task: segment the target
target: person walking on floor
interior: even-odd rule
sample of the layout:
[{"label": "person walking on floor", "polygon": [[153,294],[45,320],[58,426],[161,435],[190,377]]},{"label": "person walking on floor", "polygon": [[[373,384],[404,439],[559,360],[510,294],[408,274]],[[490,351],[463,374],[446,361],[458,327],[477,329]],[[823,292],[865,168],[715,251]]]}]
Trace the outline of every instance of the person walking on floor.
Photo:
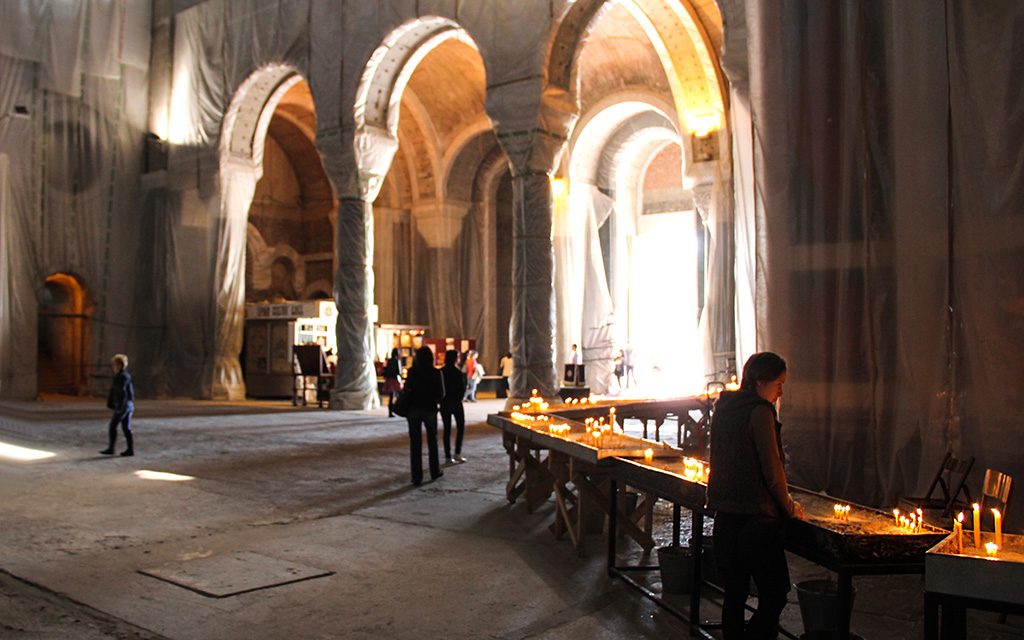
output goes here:
[{"label": "person walking on floor", "polygon": [[477,351],[471,350],[467,358],[465,367],[466,383],[467,387],[465,395],[465,399],[470,402],[477,402],[476,396],[477,386],[485,373],[482,365],[479,361],[479,355]]},{"label": "person walking on floor", "polygon": [[461,369],[466,377],[466,389],[464,399],[468,401],[470,400],[471,392],[470,385],[473,372],[475,371],[476,363],[475,351],[471,350],[466,352],[463,360]]},{"label": "person walking on floor", "polygon": [[[445,364],[441,371],[444,385],[444,396],[440,404],[440,408],[443,427],[443,440],[446,463],[466,462],[461,454],[465,428],[465,419],[463,401],[465,390],[465,376],[457,365],[459,354],[457,350],[448,350],[445,354]],[[451,440],[451,425],[453,417],[456,425],[455,448],[455,455],[452,457]]]},{"label": "person walking on floor", "polygon": [[499,367],[502,378],[503,393],[502,397],[507,397],[510,387],[510,378],[512,374],[514,366],[514,361],[511,352],[506,352],[499,361]]},{"label": "person walking on floor", "polygon": [[[724,640],[771,640],[777,638],[780,614],[786,605],[790,579],[783,541],[783,531],[787,518],[804,518],[804,510],[791,496],[788,489],[781,438],[781,424],[778,420],[775,403],[782,395],[787,374],[785,361],[773,352],[753,354],[744,365],[740,390],[723,391],[715,405],[711,426],[712,434],[710,462],[713,471],[709,479],[707,505],[716,512],[713,534],[715,560],[724,579],[724,601],[722,611],[722,627]],[[757,609],[744,629],[744,615],[752,577],[759,596]]]},{"label": "person walking on floor", "polygon": [[435,368],[433,351],[425,346],[417,349],[405,383],[405,393],[409,398],[407,418],[410,440],[411,481],[413,485],[419,486],[423,479],[422,456],[422,431],[426,431],[430,477],[435,480],[443,475],[439,465],[437,438],[437,421],[438,405],[445,395],[444,384],[441,371]]},{"label": "person walking on floor", "polygon": [[117,428],[120,423],[126,442],[126,448],[120,455],[125,456],[134,456],[133,437],[131,423],[134,407],[135,392],[131,376],[127,371],[128,363],[128,357],[123,354],[115,354],[111,360],[111,367],[114,374],[110,390],[108,394],[107,405],[113,412],[108,428],[108,447],[99,453],[106,455],[114,455],[117,433]]},{"label": "person walking on floor", "polygon": [[395,416],[392,406],[396,399],[397,395],[401,392],[403,385],[401,377],[401,363],[398,348],[394,348],[384,367],[382,374],[384,379],[383,392],[388,394],[388,418]]}]

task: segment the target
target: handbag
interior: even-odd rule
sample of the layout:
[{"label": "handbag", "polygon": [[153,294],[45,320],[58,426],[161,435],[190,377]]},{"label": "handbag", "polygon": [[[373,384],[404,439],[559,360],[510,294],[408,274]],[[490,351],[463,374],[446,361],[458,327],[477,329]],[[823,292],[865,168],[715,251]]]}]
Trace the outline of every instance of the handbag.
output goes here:
[{"label": "handbag", "polygon": [[391,412],[401,417],[407,417],[409,412],[411,400],[411,396],[408,390],[408,386],[405,386],[399,393],[391,407]]}]

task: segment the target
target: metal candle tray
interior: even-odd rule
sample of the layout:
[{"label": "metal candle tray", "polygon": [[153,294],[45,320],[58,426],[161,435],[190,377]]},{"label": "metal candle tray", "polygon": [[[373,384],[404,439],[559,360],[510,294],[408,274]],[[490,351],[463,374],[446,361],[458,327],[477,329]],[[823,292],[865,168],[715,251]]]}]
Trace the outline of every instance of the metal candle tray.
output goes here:
[{"label": "metal candle tray", "polygon": [[926,524],[916,531],[906,531],[897,526],[891,513],[858,505],[851,505],[849,520],[834,519],[833,505],[847,501],[797,488],[791,487],[792,497],[804,507],[807,515],[805,520],[787,520],[786,539],[787,549],[824,566],[853,565],[878,565],[880,570],[886,565],[923,565],[926,551],[948,535],[947,531]]},{"label": "metal candle tray", "polygon": [[1024,536],[1003,534],[1003,547],[995,558],[985,557],[984,544],[993,541],[994,535],[990,532],[983,533],[981,550],[974,547],[973,531],[964,531],[964,554],[956,554],[954,536],[949,536],[927,551],[925,561],[925,589],[929,592],[1024,605],[1024,546]]},{"label": "metal candle tray", "polygon": [[560,418],[552,421],[569,425],[572,431],[562,437],[548,432],[546,426],[534,428],[516,422],[511,416],[503,414],[490,414],[487,420],[489,424],[530,442],[538,447],[561,453],[582,461],[595,464],[617,457],[627,456],[642,457],[645,449],[651,449],[656,457],[681,457],[682,453],[678,450],[661,443],[619,433],[605,437],[612,440],[614,446],[605,446],[599,447],[587,441],[585,425]]}]

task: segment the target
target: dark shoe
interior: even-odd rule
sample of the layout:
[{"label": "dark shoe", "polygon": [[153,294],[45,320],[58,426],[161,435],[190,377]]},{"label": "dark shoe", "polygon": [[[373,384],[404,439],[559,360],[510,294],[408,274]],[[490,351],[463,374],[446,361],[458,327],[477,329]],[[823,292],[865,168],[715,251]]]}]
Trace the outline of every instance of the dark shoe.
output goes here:
[{"label": "dark shoe", "polygon": [[120,455],[124,457],[127,457],[134,456],[134,454],[133,450],[124,450]]},{"label": "dark shoe", "polygon": [[113,449],[112,448],[109,448],[99,451],[100,454],[107,455],[112,455],[115,453]]},{"label": "dark shoe", "polygon": [[411,482],[411,484],[415,486],[419,486],[422,484],[422,480],[418,480],[414,479]]},{"label": "dark shoe", "polygon": [[431,474],[431,480],[436,480],[445,474],[444,473],[443,471],[438,471],[438,473],[436,474]]}]

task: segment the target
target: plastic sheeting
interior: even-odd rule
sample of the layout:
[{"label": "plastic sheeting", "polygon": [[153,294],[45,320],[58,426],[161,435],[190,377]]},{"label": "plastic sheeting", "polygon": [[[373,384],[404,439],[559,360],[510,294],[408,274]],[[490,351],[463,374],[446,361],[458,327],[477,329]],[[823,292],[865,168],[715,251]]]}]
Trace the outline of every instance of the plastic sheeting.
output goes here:
[{"label": "plastic sheeting", "polygon": [[0,184],[0,254],[0,396],[30,397],[36,394],[38,293],[47,277],[58,272],[72,275],[86,292],[86,326],[91,337],[82,345],[85,369],[72,377],[86,380],[86,391],[103,386],[107,359],[113,351],[127,351],[153,335],[153,329],[130,301],[135,292],[135,273],[115,266],[110,257],[125,255],[129,263],[136,255],[138,147],[145,125],[146,66],[148,61],[149,21],[148,3],[82,2],[12,2],[0,4],[0,156],[8,160]]},{"label": "plastic sheeting", "polygon": [[515,366],[510,382],[510,397],[515,398],[528,398],[534,388],[545,398],[555,398],[559,388],[554,367],[555,315],[556,311],[553,286],[554,262],[552,239],[552,197],[548,174],[513,175],[514,204],[513,221],[513,301],[510,346]]},{"label": "plastic sheeting", "polygon": [[556,355],[556,371],[561,371],[569,355],[569,346],[574,343],[579,346],[586,369],[586,380],[593,393],[604,394],[610,389],[613,371],[613,348],[615,319],[604,266],[598,228],[612,213],[613,201],[592,185],[574,182],[566,199],[557,199],[554,214],[555,289],[557,293],[557,344],[560,348]]},{"label": "plastic sheeting", "polygon": [[[1024,124],[1024,102],[1014,64],[1022,58],[1024,9],[1012,1],[973,6],[922,0],[912,2],[798,3],[764,0],[748,5],[753,136],[746,166],[754,166],[754,188],[736,184],[744,196],[738,201],[756,254],[758,346],[779,351],[790,360],[790,378],[781,415],[795,483],[884,507],[900,496],[922,491],[948,448],[960,457],[977,456],[971,487],[977,496],[985,467],[994,467],[1024,478],[1017,423],[1024,407],[1014,387],[1024,376],[1022,289],[1024,184],[1018,143]],[[1021,509],[1009,510],[1016,526],[1023,522]]]}]

